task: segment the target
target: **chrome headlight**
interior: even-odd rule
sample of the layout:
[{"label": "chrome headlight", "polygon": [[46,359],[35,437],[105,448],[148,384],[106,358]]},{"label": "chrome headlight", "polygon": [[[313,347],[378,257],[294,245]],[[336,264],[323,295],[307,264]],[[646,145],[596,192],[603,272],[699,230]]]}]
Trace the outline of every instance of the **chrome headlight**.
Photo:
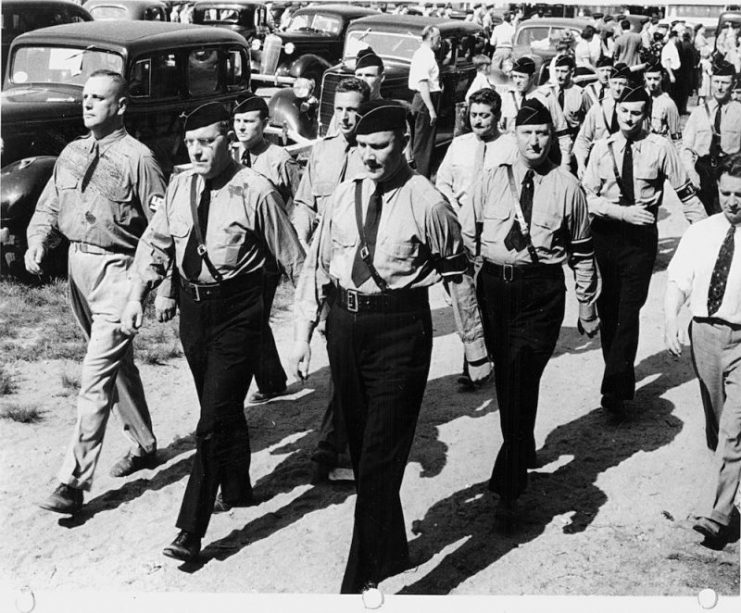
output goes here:
[{"label": "chrome headlight", "polygon": [[261,47],[261,40],[257,38],[255,38],[254,40],[253,38],[251,45],[251,49],[254,51],[259,51]]},{"label": "chrome headlight", "polygon": [[313,92],[315,84],[313,79],[303,78],[297,78],[293,84],[293,91],[297,98],[302,99],[308,98]]},{"label": "chrome headlight", "polygon": [[291,42],[290,42],[285,45],[284,49],[286,54],[289,55],[293,54],[295,50],[295,45]]}]

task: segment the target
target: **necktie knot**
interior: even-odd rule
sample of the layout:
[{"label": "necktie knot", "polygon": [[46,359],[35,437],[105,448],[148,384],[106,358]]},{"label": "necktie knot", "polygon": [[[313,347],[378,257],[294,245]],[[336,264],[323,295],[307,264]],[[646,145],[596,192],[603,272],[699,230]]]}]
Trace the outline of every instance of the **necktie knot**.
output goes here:
[{"label": "necktie knot", "polygon": [[242,164],[247,167],[251,167],[251,158],[249,150],[245,149],[242,154],[241,159]]},{"label": "necktie knot", "polygon": [[532,169],[528,169],[525,174],[523,179],[522,184],[525,185],[532,182],[534,175],[534,170]]}]

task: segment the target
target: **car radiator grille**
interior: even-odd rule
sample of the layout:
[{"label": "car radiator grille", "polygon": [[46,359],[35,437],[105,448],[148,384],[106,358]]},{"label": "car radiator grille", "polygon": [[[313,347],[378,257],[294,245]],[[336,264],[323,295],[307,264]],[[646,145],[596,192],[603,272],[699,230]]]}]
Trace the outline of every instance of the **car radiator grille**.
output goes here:
[{"label": "car radiator grille", "polygon": [[335,93],[339,81],[349,75],[333,72],[326,72],[323,78],[319,111],[319,136],[325,136],[334,112],[334,101]]}]

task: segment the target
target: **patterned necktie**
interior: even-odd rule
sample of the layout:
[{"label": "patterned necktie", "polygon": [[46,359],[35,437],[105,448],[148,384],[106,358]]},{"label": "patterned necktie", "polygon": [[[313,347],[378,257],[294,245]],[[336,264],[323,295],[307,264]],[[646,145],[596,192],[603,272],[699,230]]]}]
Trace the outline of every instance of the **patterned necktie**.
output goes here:
[{"label": "patterned necktie", "polygon": [[735,245],[734,241],[735,233],[735,226],[731,225],[725,237],[720,249],[711,277],[708,293],[707,307],[708,311],[708,316],[713,316],[719,309],[723,300],[734,252]]},{"label": "patterned necktie", "polygon": [[559,89],[558,98],[557,97],[559,107],[563,110],[565,101],[564,98],[564,91],[563,89]]},{"label": "patterned necktie", "polygon": [[[522,190],[520,194],[520,206],[528,228],[529,228],[532,215],[532,211],[534,188],[534,184],[533,179],[534,173],[532,169],[528,169],[522,183]],[[527,247],[527,241],[520,227],[519,221],[516,217],[510,230],[504,241],[505,246],[510,250],[516,251],[520,251]]]},{"label": "patterned necktie", "polygon": [[630,139],[626,139],[622,165],[622,181],[624,204],[628,206],[633,205],[635,202],[634,183],[633,172],[633,158],[632,145],[633,141]]},{"label": "patterned necktie", "polygon": [[251,168],[252,164],[251,163],[251,158],[249,150],[244,150],[241,157],[241,161],[242,165],[248,168]]},{"label": "patterned necktie", "polygon": [[[368,258],[372,264],[374,255],[377,235],[381,216],[382,204],[382,191],[380,185],[378,185],[370,198],[366,214],[364,225],[365,242],[368,250]],[[370,269],[363,259],[361,254],[363,246],[361,241],[359,244],[355,254],[351,275],[352,280],[356,288],[358,288],[371,277]]]},{"label": "patterned necktie", "polygon": [[93,140],[90,152],[88,158],[88,163],[81,182],[81,191],[85,191],[86,188],[90,181],[99,161],[99,145],[97,140]]}]

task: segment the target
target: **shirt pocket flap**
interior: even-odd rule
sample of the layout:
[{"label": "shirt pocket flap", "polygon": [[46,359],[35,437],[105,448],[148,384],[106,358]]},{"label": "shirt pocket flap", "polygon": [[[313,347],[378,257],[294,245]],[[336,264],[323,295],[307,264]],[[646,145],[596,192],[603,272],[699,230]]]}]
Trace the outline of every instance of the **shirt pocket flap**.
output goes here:
[{"label": "shirt pocket flap", "polygon": [[634,169],[634,178],[646,181],[655,181],[658,177],[658,169],[655,167],[641,167],[639,166]]},{"label": "shirt pocket flap", "polygon": [[484,208],[483,215],[484,219],[503,220],[507,219],[514,214],[514,211],[507,208],[505,206],[488,204]]},{"label": "shirt pocket flap", "polygon": [[329,181],[317,181],[313,184],[312,191],[312,195],[316,197],[327,197],[331,195],[334,191],[337,185],[335,182]]},{"label": "shirt pocket flap", "polygon": [[394,240],[388,237],[384,237],[379,244],[379,249],[388,255],[395,259],[413,261],[419,253],[419,245],[415,242]]},{"label": "shirt pocket flap", "polygon": [[170,233],[173,237],[180,238],[184,238],[189,234],[192,224],[188,221],[179,217],[169,218],[169,229]]},{"label": "shirt pocket flap", "polygon": [[71,173],[67,171],[60,171],[56,178],[56,185],[58,189],[73,189],[77,187],[78,183],[78,178]]}]

